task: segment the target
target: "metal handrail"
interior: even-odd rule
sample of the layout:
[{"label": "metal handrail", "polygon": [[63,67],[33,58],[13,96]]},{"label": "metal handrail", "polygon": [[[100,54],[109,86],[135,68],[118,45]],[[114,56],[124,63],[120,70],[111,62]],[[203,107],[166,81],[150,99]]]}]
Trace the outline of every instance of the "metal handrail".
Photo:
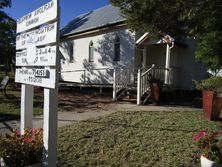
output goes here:
[{"label": "metal handrail", "polygon": [[155,68],[155,64],[152,64],[151,68],[150,68],[141,75],[141,77],[142,77],[148,74],[149,72],[150,74],[150,70],[151,71]]}]

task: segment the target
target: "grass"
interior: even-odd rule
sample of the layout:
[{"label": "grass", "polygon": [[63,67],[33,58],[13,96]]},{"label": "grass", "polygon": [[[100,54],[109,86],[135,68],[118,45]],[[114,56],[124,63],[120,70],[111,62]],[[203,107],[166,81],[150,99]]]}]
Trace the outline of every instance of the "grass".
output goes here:
[{"label": "grass", "polygon": [[[127,166],[131,167],[144,166],[161,167],[176,166],[185,167],[199,166],[199,156],[192,140],[193,136],[201,130],[208,128],[215,128],[222,125],[219,123],[204,121],[202,117],[202,112],[198,111],[191,112],[159,111],[128,111],[126,112],[119,112],[103,118],[90,120],[78,123],[68,126],[59,129],[58,138],[58,152],[59,166],[78,166],[82,167],[86,166],[123,167]],[[0,94],[0,120],[19,118],[20,112],[20,87],[9,85],[7,92],[10,97],[6,98]],[[42,113],[43,101],[42,91],[38,90],[34,98],[34,115],[38,115]]]},{"label": "grass", "polygon": [[[8,120],[20,118],[20,110],[21,92],[21,87],[19,84],[15,84],[14,81],[14,77],[13,73],[9,73],[10,79],[9,85],[7,86],[7,90],[8,98],[6,98],[1,92],[0,95],[0,121],[5,120],[3,121]],[[34,102],[33,113],[36,117],[36,115],[41,115],[43,112],[43,108],[42,110],[43,104],[43,98],[42,91],[36,90],[38,91],[34,96]],[[0,81],[4,76],[4,72],[0,72]]]},{"label": "grass", "polygon": [[[20,107],[21,95],[20,97],[21,92],[20,88],[16,88],[16,89],[10,86],[7,89],[8,98],[7,98],[1,94],[0,95],[0,115],[2,119],[5,115],[6,116],[11,119],[13,119],[17,117],[19,118],[20,114]],[[34,95],[34,102],[33,113],[36,117],[36,115],[41,115],[43,111],[42,106],[43,108],[43,101],[41,93],[39,93]]]},{"label": "grass", "polygon": [[[0,93],[0,120],[8,120],[20,118],[20,111],[21,95],[21,91],[19,87],[15,88],[12,88],[11,84],[7,89],[8,98],[7,98]],[[33,116],[40,115],[43,113],[43,104],[42,93],[38,91],[38,93],[35,93],[34,97],[33,106]]]},{"label": "grass", "polygon": [[141,166],[162,167],[160,166],[169,167],[167,166],[184,167],[199,166],[199,156],[192,140],[193,136],[197,134],[201,130],[206,129],[207,127],[215,129],[217,126],[221,126],[221,122],[211,122],[203,120],[202,116],[202,112],[198,111],[191,112],[155,111],[129,111],[125,112],[119,112],[103,118],[86,121],[78,123],[65,127],[59,129],[58,142],[58,152],[59,166],[89,166],[120,167],[134,167]]}]

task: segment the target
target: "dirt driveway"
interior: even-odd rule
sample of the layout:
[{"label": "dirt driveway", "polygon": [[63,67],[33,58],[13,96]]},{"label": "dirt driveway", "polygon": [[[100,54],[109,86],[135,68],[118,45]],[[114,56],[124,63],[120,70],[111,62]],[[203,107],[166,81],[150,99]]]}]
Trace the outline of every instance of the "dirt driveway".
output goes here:
[{"label": "dirt driveway", "polygon": [[115,105],[113,102],[112,97],[110,93],[101,94],[91,91],[81,91],[70,89],[68,90],[63,90],[59,91],[58,103],[59,107],[59,111],[61,112],[65,111],[66,112],[76,112],[80,113],[92,111],[108,110],[112,109]]}]

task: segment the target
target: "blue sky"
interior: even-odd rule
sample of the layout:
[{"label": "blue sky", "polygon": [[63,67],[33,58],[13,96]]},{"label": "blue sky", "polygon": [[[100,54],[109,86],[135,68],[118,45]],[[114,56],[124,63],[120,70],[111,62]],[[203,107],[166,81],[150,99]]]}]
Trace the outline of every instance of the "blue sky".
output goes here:
[{"label": "blue sky", "polygon": [[[61,28],[64,26],[76,16],[78,16],[78,15],[98,8],[109,4],[109,0],[60,0],[61,14]],[[12,18],[17,19],[30,12],[36,9],[41,6],[50,1],[51,0],[12,0],[12,7],[10,8],[5,9],[6,13],[8,13]]]}]

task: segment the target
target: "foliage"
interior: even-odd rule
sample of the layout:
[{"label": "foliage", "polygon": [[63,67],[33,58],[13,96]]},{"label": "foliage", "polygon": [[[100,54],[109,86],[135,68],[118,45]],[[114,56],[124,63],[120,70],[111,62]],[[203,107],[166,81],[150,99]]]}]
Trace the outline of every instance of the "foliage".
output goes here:
[{"label": "foliage", "polygon": [[173,36],[183,35],[188,33],[190,26],[190,20],[194,17],[195,11],[196,2],[189,0],[190,1],[184,0],[167,1],[161,0],[157,1],[149,0],[111,0],[111,3],[116,6],[120,7],[122,13],[127,20],[128,26],[133,30],[145,32],[149,32],[150,34],[155,36],[164,33]]},{"label": "foliage", "polygon": [[0,9],[4,7],[10,7],[11,5],[11,0],[1,0],[0,3]]},{"label": "foliage", "polygon": [[152,34],[158,34],[161,32],[168,34],[172,36],[193,35],[201,35],[210,32],[221,31],[222,22],[222,13],[221,9],[222,3],[220,0],[182,0],[168,1],[160,0],[156,1],[152,0],[109,0],[113,5],[119,7],[123,15],[126,19],[129,26],[132,30],[140,30],[149,32]]},{"label": "foliage", "polygon": [[0,5],[0,43],[0,62],[4,64],[5,64],[6,68],[8,68],[8,64],[12,62],[12,57],[15,53],[15,28],[16,24],[14,20],[3,11],[2,9],[6,7],[10,7],[11,3],[11,1],[9,0],[1,0]]},{"label": "foliage", "polygon": [[40,162],[42,160],[43,144],[43,133],[42,129],[26,129],[24,135],[22,135],[17,131],[15,131],[11,134],[7,134],[3,137],[0,140],[0,157],[3,157],[4,161],[5,162],[7,166],[25,166]]},{"label": "foliage", "polygon": [[130,29],[137,32],[149,32],[150,37],[156,37],[164,35],[162,34],[167,34],[173,37],[195,36],[199,43],[197,50],[197,58],[205,63],[208,68],[216,72],[222,68],[221,57],[222,50],[220,46],[221,46],[222,40],[221,36],[222,32],[222,0],[177,0],[171,1],[159,0],[153,1],[155,0],[110,0],[113,5],[119,7]]},{"label": "foliage", "polygon": [[197,83],[199,82],[196,82],[196,86],[198,90],[207,90],[211,91],[222,92],[222,77],[219,77],[213,76],[209,78],[201,81],[202,82]]},{"label": "foliage", "polygon": [[205,130],[207,131],[202,131],[197,134],[193,139],[196,143],[202,154],[202,155],[210,160],[218,163],[222,163],[222,130],[214,131],[210,129]]},{"label": "foliage", "polygon": [[208,68],[209,69],[214,72],[215,76],[217,74],[222,67],[222,31],[220,32],[210,32],[205,34],[200,37],[199,44],[196,53],[196,57],[197,59],[202,61]]}]

